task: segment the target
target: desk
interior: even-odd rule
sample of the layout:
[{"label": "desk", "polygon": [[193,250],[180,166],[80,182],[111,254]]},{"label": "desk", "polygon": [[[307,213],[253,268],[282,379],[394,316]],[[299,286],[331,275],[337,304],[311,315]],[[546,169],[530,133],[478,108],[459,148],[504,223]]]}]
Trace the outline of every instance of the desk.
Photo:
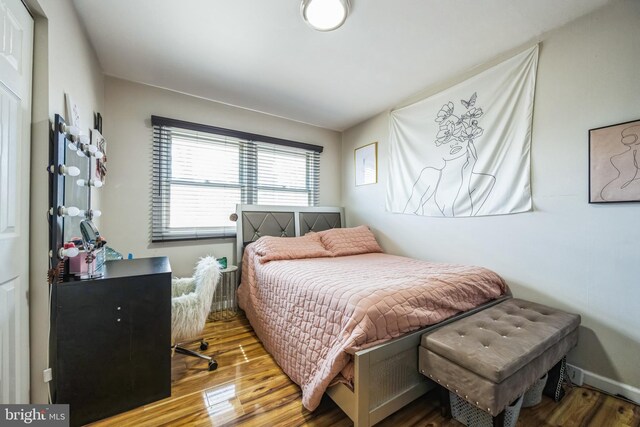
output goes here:
[{"label": "desk", "polygon": [[50,355],[54,378],[52,385],[53,402],[70,404],[71,425],[82,425],[167,397],[171,396],[171,268],[167,257],[108,261],[102,278],[65,282],[53,285],[51,322]]}]

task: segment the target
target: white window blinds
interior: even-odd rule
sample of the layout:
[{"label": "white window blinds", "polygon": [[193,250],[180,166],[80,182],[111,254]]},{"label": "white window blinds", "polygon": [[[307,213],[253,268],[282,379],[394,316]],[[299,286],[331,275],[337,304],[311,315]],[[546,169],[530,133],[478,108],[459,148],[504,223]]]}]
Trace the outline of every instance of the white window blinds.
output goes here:
[{"label": "white window blinds", "polygon": [[153,157],[152,241],[160,241],[225,237],[235,237],[235,223],[228,219],[238,203],[301,206],[317,206],[319,197],[319,164],[322,147],[226,129],[152,116],[154,146]]}]

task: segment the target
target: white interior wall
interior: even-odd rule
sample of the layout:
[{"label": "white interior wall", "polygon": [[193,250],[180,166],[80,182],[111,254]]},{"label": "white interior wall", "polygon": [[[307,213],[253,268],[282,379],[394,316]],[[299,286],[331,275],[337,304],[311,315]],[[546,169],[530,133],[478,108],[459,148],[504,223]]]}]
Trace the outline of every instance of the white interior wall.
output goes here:
[{"label": "white interior wall", "polygon": [[48,288],[46,280],[49,260],[48,255],[48,223],[45,215],[48,209],[48,174],[46,170],[49,157],[49,123],[56,113],[65,115],[65,92],[71,93],[80,109],[84,122],[84,133],[93,125],[93,113],[102,110],[104,85],[102,72],[96,55],[86,36],[70,0],[28,0],[27,3],[35,17],[34,76],[32,126],[30,244],[30,346],[31,402],[36,403],[47,403],[47,391],[42,372],[47,367],[48,329]]},{"label": "white interior wall", "polygon": [[265,114],[158,88],[106,76],[105,87],[105,113],[103,118],[104,132],[108,146],[108,172],[103,194],[103,205],[102,230],[110,246],[124,254],[133,253],[135,257],[169,256],[174,275],[187,276],[191,274],[198,258],[210,254],[217,257],[226,256],[231,264],[235,261],[235,239],[216,239],[185,241],[169,243],[150,243],[152,153],[152,128],[150,122],[151,115],[156,115],[324,146],[321,156],[320,193],[320,205],[337,205],[340,201],[340,167],[341,135],[337,132]]},{"label": "white interior wall", "polygon": [[[344,132],[342,158],[343,169],[342,198],[349,225],[370,224],[386,251],[427,260],[482,265],[493,269],[506,279],[516,296],[582,314],[579,346],[570,354],[570,362],[605,378],[605,382],[619,382],[634,387],[626,394],[640,397],[640,296],[637,244],[640,239],[640,229],[635,226],[640,213],[640,204],[588,205],[588,129],[640,118],[640,81],[637,76],[640,65],[640,2],[628,0],[618,2],[553,32],[541,44],[533,125],[532,166],[533,212],[507,216],[449,219],[392,214],[385,211],[385,194],[388,166],[388,111]],[[353,149],[379,140],[379,182],[375,185],[354,187]]]}]

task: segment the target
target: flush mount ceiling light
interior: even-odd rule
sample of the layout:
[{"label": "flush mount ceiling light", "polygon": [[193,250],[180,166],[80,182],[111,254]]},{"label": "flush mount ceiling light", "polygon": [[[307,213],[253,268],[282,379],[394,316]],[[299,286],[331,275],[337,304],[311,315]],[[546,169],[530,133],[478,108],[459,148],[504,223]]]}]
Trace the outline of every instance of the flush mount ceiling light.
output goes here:
[{"label": "flush mount ceiling light", "polygon": [[345,21],[348,15],[350,5],[349,0],[302,0],[301,7],[301,11],[303,18],[307,24],[316,30],[321,31],[331,31],[340,27]]}]

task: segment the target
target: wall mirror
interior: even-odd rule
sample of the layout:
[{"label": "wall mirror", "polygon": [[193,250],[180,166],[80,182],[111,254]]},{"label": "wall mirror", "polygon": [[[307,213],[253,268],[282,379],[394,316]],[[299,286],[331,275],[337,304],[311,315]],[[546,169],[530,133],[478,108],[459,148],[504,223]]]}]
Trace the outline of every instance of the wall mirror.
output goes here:
[{"label": "wall mirror", "polygon": [[81,150],[74,149],[75,145],[71,143],[67,140],[68,143],[65,149],[65,157],[64,161],[65,165],[78,168],[81,172],[78,176],[68,177],[64,181],[64,206],[69,207],[77,207],[81,213],[75,216],[64,216],[64,234],[63,239],[66,241],[81,237],[80,226],[80,222],[85,219],[84,213],[90,209],[90,187],[84,184],[91,179],[90,158],[85,155]]},{"label": "wall mirror", "polygon": [[[51,261],[49,275],[50,282],[72,278],[98,277],[105,259],[103,247],[106,242],[100,238],[96,228],[91,220],[100,216],[102,211],[92,208],[92,190],[101,188],[106,171],[104,149],[104,139],[99,131],[83,132],[78,126],[67,123],[62,116],[56,114],[51,133],[49,173],[50,224],[49,237]],[[103,145],[97,144],[102,140]]]}]

